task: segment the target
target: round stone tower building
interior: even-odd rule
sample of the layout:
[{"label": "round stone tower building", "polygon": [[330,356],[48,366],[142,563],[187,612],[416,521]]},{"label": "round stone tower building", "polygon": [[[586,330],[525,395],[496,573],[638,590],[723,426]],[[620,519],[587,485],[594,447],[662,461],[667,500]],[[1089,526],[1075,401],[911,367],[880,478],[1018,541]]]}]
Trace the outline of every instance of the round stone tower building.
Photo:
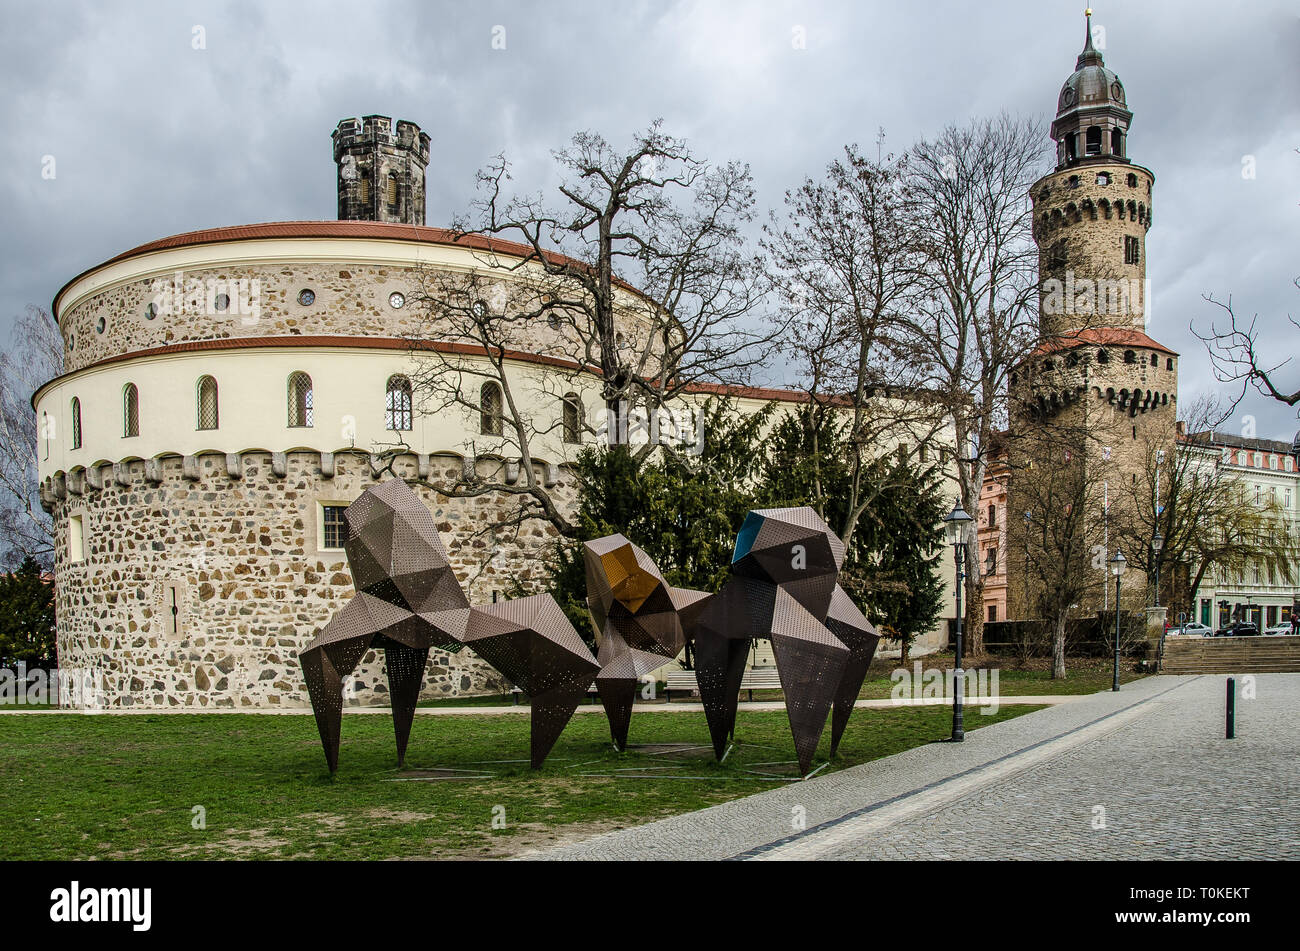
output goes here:
[{"label": "round stone tower building", "polygon": [[[1153,459],[1173,448],[1177,399],[1178,354],[1146,334],[1151,309],[1145,271],[1146,235],[1151,226],[1154,173],[1130,160],[1128,142],[1132,116],[1122,84],[1093,43],[1090,15],[1084,47],[1060,92],[1051,134],[1056,146],[1056,167],[1032,186],[1033,230],[1040,261],[1040,345],[1011,375],[1010,455],[1047,452],[1054,457],[1033,463],[1059,466],[1063,461],[1082,467],[1085,484],[1094,492],[1098,541],[1107,538],[1110,526],[1140,499]],[[1026,528],[1036,518],[1028,491],[1016,492],[1013,477],[1009,494],[1008,536]],[[1131,571],[1124,584],[1134,592],[1144,588],[1141,572]],[[1021,542],[1008,537],[1008,557],[1013,557]],[[1099,608],[1105,598],[1099,586],[1095,597]],[[1012,460],[1014,470],[1030,459]],[[1033,610],[1022,601],[1019,611]]]}]

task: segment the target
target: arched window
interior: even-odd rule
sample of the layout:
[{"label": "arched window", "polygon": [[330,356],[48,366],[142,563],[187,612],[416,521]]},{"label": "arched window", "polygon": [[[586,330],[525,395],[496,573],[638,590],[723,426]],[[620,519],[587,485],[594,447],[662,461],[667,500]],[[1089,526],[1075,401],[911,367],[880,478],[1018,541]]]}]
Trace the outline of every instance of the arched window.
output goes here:
[{"label": "arched window", "polygon": [[495,382],[488,381],[482,385],[480,396],[480,407],[481,411],[480,426],[480,434],[498,436],[502,435],[503,429],[502,413],[503,409],[503,403],[501,389]]},{"label": "arched window", "polygon": [[219,426],[218,384],[211,375],[205,375],[198,380],[197,387],[197,430],[216,430]]},{"label": "arched window", "polygon": [[407,431],[412,430],[412,389],[408,378],[402,375],[394,375],[388,379],[386,387],[385,422],[386,430]]},{"label": "arched window", "polygon": [[306,372],[296,371],[288,377],[288,427],[313,427],[313,386],[311,377]]},{"label": "arched window", "polygon": [[1101,129],[1097,126],[1089,126],[1086,131],[1086,155],[1096,155],[1101,153],[1102,135]]},{"label": "arched window", "polygon": [[1122,157],[1124,153],[1123,138],[1123,134],[1121,130],[1117,128],[1112,130],[1111,137],[1111,152],[1116,156]]},{"label": "arched window", "polygon": [[139,435],[139,403],[138,390],[135,384],[127,383],[123,391],[123,437],[134,437]]},{"label": "arched window", "polygon": [[386,201],[389,211],[396,211],[398,204],[398,193],[397,180],[395,175],[389,174],[386,181]]},{"label": "arched window", "polygon": [[1100,349],[1097,354],[1097,362],[1101,364],[1105,364],[1109,362],[1109,353],[1104,349]]},{"label": "arched window", "polygon": [[1126,350],[1124,357],[1124,362],[1127,364],[1135,364],[1137,361],[1136,353],[1132,350]]},{"label": "arched window", "polygon": [[71,402],[72,436],[72,449],[82,448],[82,436],[81,407],[79,398],[74,397]]},{"label": "arched window", "polygon": [[582,404],[578,395],[572,392],[565,395],[563,399],[563,439],[565,443],[576,444],[581,443],[582,415]]}]

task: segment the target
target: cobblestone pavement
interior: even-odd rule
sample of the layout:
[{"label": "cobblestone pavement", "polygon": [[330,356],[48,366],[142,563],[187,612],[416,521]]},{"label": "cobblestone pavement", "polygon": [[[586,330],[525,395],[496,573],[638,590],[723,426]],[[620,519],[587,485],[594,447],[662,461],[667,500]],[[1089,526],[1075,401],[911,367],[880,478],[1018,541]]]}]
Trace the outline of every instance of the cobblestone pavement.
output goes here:
[{"label": "cobblestone pavement", "polygon": [[1238,676],[1237,739],[1224,740],[1225,676],[1158,676],[971,732],[963,744],[935,744],[700,811],[609,834],[528,857],[551,859],[1175,859],[1300,858],[1300,825],[1293,812],[1300,793],[1300,736],[1294,712],[1300,703],[1300,674],[1255,674],[1253,700],[1244,695],[1250,682]]}]

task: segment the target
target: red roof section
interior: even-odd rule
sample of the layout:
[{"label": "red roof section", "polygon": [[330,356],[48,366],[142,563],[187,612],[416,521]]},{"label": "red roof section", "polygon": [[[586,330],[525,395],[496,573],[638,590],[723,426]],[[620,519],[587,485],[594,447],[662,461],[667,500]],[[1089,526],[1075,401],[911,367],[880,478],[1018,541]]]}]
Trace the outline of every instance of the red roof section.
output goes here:
[{"label": "red roof section", "polygon": [[1085,329],[1045,341],[1036,348],[1031,356],[1036,356],[1086,345],[1096,345],[1116,347],[1131,347],[1155,350],[1176,356],[1178,353],[1159,343],[1142,331],[1128,328],[1102,327]]},{"label": "red roof section", "polygon": [[[535,255],[530,245],[476,234],[462,234],[448,229],[407,224],[348,220],[323,220],[262,223],[200,230],[154,240],[122,253],[82,272],[64,284],[54,297],[54,311],[57,316],[58,300],[70,286],[91,272],[126,259],[158,251],[194,246],[248,240],[287,238],[371,238],[458,247],[518,257]],[[585,268],[584,263],[555,252],[545,252],[545,259],[557,265],[570,264]],[[637,289],[618,279],[614,282],[632,292]]]}]

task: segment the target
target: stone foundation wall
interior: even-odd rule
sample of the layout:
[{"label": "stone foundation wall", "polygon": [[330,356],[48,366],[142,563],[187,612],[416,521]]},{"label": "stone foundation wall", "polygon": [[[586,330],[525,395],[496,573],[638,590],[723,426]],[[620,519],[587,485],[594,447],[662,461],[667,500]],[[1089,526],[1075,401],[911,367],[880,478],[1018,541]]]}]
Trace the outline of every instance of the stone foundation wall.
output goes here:
[{"label": "stone foundation wall", "polygon": [[[143,460],[103,467],[99,490],[88,481],[55,502],[58,653],[61,670],[90,673],[96,702],[108,708],[307,706],[309,701],[296,655],[354,593],[344,552],[319,549],[319,504],[347,504],[376,482],[368,453],[335,454],[332,478],[323,474],[319,453],[288,453],[282,477],[273,472],[271,453],[249,452],[240,456],[240,478],[231,478],[226,455],[200,455],[195,470],[185,473],[181,456],[159,459],[149,478]],[[539,590],[544,574],[537,555],[556,535],[551,527],[531,522],[516,537],[486,538],[480,531],[507,512],[512,500],[493,494],[471,499],[450,499],[416,486],[434,516],[452,564],[472,602],[486,602],[515,583]],[[429,698],[495,693],[507,686],[495,671],[466,650],[456,654],[431,651],[423,696]],[[382,652],[371,651],[356,672],[350,703],[386,703]],[[460,457],[435,455],[430,461],[430,471],[454,479],[462,471]],[[85,560],[69,559],[69,521],[81,518]],[[553,493],[569,507],[576,496],[571,472],[561,467]],[[395,472],[411,479],[418,473],[416,456],[399,458]],[[482,459],[478,464],[483,475],[499,463]]]}]

